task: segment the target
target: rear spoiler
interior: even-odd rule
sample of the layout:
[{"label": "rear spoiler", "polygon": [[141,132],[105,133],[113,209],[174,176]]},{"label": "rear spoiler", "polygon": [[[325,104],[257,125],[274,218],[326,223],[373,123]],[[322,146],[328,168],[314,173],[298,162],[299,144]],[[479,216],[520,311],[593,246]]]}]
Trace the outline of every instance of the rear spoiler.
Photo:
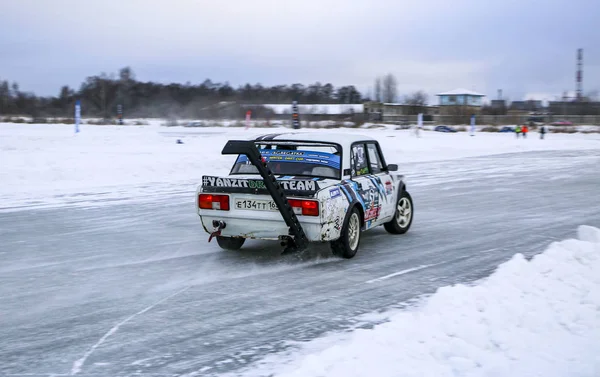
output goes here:
[{"label": "rear spoiler", "polygon": [[[262,161],[261,156],[253,141],[229,140],[222,151],[223,155],[234,155],[243,154],[247,156],[249,161],[256,167],[263,179],[262,184],[268,193],[270,194],[278,208],[286,224],[289,228],[289,235],[287,241],[287,247],[284,252],[305,250],[308,246],[308,239],[296,215],[287,199],[287,195],[281,183],[276,178],[270,169],[267,163]],[[311,181],[317,186],[316,182]]]}]

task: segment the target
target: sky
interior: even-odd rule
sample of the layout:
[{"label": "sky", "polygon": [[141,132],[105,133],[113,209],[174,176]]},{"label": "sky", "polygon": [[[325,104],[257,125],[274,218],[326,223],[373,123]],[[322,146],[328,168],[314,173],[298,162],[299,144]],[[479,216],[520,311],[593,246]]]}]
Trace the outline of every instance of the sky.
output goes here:
[{"label": "sky", "polygon": [[215,82],[228,82],[233,86],[259,83],[263,85],[329,83],[336,86],[354,85],[364,94],[371,93],[376,76],[392,73],[397,77],[399,97],[420,89],[429,94],[429,103],[436,103],[435,93],[461,88],[476,90],[496,100],[500,88],[506,100],[528,99],[553,100],[567,89],[572,94],[575,88],[576,50],[584,48],[584,93],[600,90],[600,30],[597,19],[600,14],[600,0],[418,0],[250,0],[5,0],[0,3],[0,80],[17,81],[22,90],[42,95],[57,95],[64,84],[78,89],[85,78],[102,72],[115,73],[125,65],[132,68],[138,80],[199,84],[208,78]]}]

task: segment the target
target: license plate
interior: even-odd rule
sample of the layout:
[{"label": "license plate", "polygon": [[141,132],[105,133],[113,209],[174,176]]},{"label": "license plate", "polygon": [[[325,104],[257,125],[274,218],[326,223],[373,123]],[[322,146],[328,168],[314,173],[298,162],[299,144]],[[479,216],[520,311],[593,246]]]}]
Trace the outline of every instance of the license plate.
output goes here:
[{"label": "license plate", "polygon": [[235,209],[248,210],[271,211],[279,211],[274,201],[270,200],[264,200],[242,199],[235,199]]}]

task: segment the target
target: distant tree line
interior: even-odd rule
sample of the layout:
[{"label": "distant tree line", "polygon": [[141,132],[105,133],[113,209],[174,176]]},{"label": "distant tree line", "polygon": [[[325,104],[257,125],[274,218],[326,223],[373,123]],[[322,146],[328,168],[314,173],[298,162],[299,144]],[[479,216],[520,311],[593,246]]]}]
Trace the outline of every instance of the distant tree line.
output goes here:
[{"label": "distant tree line", "polygon": [[173,83],[169,84],[137,81],[131,68],[125,67],[116,74],[103,74],[87,77],[78,90],[65,86],[61,88],[57,96],[43,97],[21,91],[18,84],[0,80],[0,115],[26,115],[34,117],[72,117],[75,101],[81,99],[82,113],[86,116],[113,118],[116,114],[118,105],[122,106],[125,117],[200,117],[225,102],[235,102],[239,104],[259,104],[263,103],[288,104],[295,100],[303,104],[351,104],[362,103],[363,99],[361,93],[352,85],[336,87],[329,83],[323,84],[318,82],[307,86],[300,84],[269,86],[258,84],[248,84],[235,88],[228,83],[215,83],[208,79],[198,85]]}]

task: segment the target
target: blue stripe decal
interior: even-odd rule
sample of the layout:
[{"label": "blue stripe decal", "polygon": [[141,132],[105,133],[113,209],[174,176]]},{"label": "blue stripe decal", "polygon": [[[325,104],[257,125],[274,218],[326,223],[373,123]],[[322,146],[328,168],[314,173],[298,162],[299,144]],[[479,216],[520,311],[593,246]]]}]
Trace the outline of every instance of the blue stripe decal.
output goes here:
[{"label": "blue stripe decal", "polygon": [[350,181],[351,190],[352,190],[356,197],[363,207],[364,208],[366,208],[365,205],[364,201],[362,197],[359,192],[358,183],[353,181]]},{"label": "blue stripe decal", "polygon": [[[313,165],[326,166],[335,169],[340,169],[341,163],[340,156],[330,153],[306,150],[283,150],[259,149],[259,152],[262,158],[268,162],[293,163],[303,163],[309,165]],[[249,158],[245,155],[239,155],[236,163],[246,163]]]},{"label": "blue stripe decal", "polygon": [[380,178],[378,177],[372,176],[368,176],[369,180],[371,180],[371,181],[378,190],[378,191],[385,199],[386,195],[385,190]]},{"label": "blue stripe decal", "polygon": [[339,186],[342,190],[346,197],[349,203],[353,202],[352,201],[352,198],[350,194],[348,192],[346,188],[347,187],[341,186]]}]

